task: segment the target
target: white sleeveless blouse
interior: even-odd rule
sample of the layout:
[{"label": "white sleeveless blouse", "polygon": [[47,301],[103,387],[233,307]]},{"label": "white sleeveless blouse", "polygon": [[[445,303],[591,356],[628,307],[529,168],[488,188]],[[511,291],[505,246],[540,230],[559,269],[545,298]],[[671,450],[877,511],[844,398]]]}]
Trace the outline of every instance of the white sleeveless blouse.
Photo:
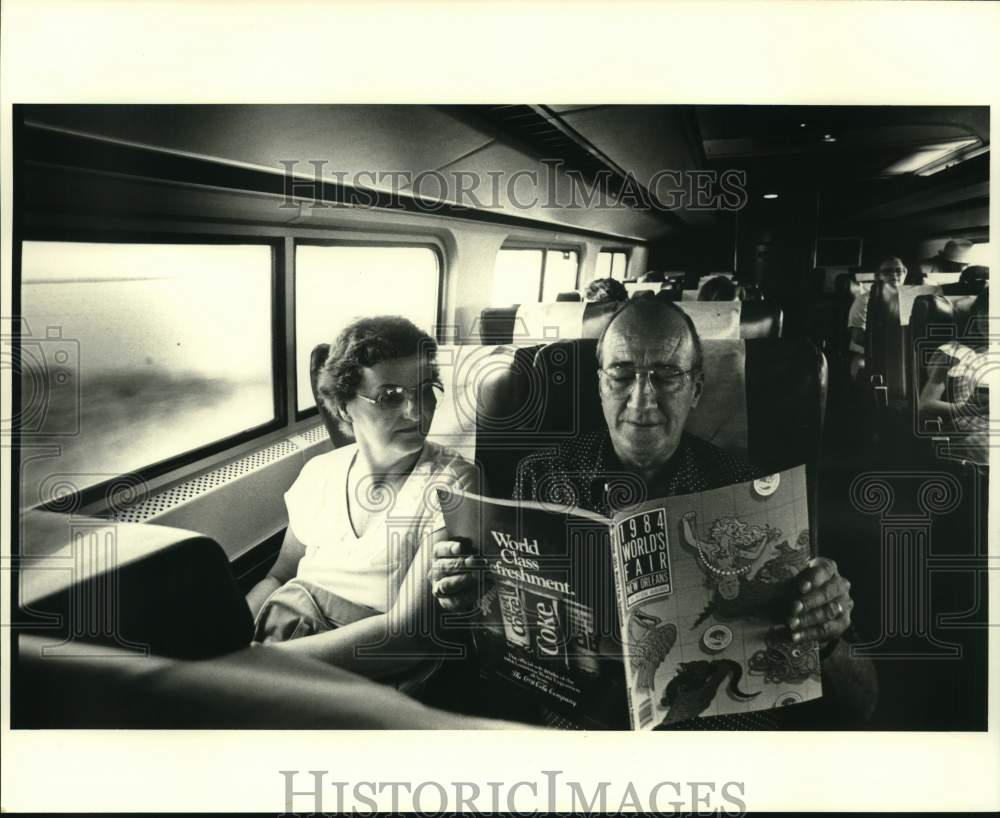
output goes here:
[{"label": "white sleeveless blouse", "polygon": [[475,467],[454,451],[427,441],[416,466],[398,491],[366,492],[364,483],[359,487],[357,500],[373,511],[365,532],[360,538],[355,533],[347,510],[347,475],[358,448],[354,444],[317,456],[308,461],[285,496],[290,529],[307,550],[298,565],[297,577],[313,582],[350,601],[383,612],[389,610],[421,542],[445,526],[438,503],[436,489],[443,486],[455,486],[462,489],[475,485]]}]

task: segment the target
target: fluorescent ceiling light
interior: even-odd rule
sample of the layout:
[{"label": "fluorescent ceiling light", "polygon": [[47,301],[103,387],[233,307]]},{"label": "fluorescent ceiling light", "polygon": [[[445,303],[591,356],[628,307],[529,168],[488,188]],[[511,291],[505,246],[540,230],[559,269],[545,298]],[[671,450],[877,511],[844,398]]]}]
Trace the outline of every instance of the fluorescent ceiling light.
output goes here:
[{"label": "fluorescent ceiling light", "polygon": [[910,155],[894,163],[883,170],[883,175],[899,175],[913,173],[920,175],[930,175],[948,166],[988,150],[988,146],[979,146],[976,137],[921,146]]},{"label": "fluorescent ceiling light", "polygon": [[972,144],[953,153],[949,154],[926,166],[917,171],[917,175],[924,176],[929,176],[965,161],[976,157],[989,151],[989,145]]},{"label": "fluorescent ceiling light", "polygon": [[774,193],[768,193],[763,195],[763,198],[769,200],[778,198],[778,194]]}]

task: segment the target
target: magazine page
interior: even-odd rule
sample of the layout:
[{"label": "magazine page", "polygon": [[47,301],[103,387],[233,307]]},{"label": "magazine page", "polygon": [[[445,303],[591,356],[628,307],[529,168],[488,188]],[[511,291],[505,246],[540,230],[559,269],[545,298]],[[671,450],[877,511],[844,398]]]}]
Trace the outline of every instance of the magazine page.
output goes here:
[{"label": "magazine page", "polygon": [[635,729],[651,729],[690,720],[780,707],[821,697],[819,648],[792,643],[785,624],[792,595],[791,582],[814,555],[811,549],[804,466],[761,479],[706,492],[660,499],[616,514],[612,531],[613,559],[625,648],[631,718]]},{"label": "magazine page", "polygon": [[439,490],[449,538],[468,538],[487,561],[488,571],[481,590],[479,627],[473,630],[482,674],[489,681],[490,713],[532,722],[567,726],[628,728],[627,701],[609,547],[609,520],[587,511],[548,504],[497,500],[452,490]]}]

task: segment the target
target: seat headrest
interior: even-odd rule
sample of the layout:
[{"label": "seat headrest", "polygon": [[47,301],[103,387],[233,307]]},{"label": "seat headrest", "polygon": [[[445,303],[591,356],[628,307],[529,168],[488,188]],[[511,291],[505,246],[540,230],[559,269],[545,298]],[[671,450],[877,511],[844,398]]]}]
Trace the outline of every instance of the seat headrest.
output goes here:
[{"label": "seat headrest", "polygon": [[557,302],[578,302],[582,300],[580,293],[576,291],[569,291],[567,292],[561,292],[557,294],[556,299]]},{"label": "seat headrest", "polygon": [[777,302],[762,300],[750,300],[742,302],[740,317],[740,336],[746,340],[762,338],[769,338],[776,339],[782,337],[783,327],[783,311]]},{"label": "seat headrest", "polygon": [[930,284],[923,285],[903,285],[898,287],[899,311],[900,326],[906,326],[909,324],[914,302],[916,298],[927,295],[936,295],[941,293],[941,286]]},{"label": "seat headrest", "polygon": [[351,436],[343,429],[341,425],[331,413],[322,399],[318,391],[318,380],[319,374],[329,355],[330,345],[325,343],[320,343],[312,351],[310,357],[310,381],[313,395],[319,415],[323,421],[334,447],[339,447],[352,442]]},{"label": "seat headrest", "polygon": [[[483,309],[478,328],[483,344],[513,344],[521,346],[531,346],[559,340],[582,338],[598,338],[622,302],[585,303],[581,302],[527,304],[516,307]],[[781,336],[783,312],[776,302],[767,301],[695,302],[682,301],[677,303],[691,318],[702,340],[776,338]],[[674,285],[668,285],[653,296],[659,299],[675,302],[678,291]]]},{"label": "seat headrest", "polygon": [[635,283],[627,283],[624,285],[630,299],[636,297],[638,293],[648,292],[655,295],[661,288],[663,282],[639,282]]}]

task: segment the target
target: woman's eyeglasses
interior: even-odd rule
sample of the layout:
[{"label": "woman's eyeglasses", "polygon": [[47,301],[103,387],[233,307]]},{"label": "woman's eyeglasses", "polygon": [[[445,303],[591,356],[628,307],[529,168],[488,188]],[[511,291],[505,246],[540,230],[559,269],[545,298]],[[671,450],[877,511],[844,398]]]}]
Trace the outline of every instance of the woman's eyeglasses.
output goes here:
[{"label": "woman's eyeglasses", "polygon": [[651,388],[658,393],[676,393],[683,388],[687,376],[699,372],[698,368],[681,370],[669,365],[664,365],[649,367],[637,367],[630,365],[613,365],[598,370],[604,377],[604,382],[612,395],[616,397],[624,397],[631,389],[633,384],[641,377],[646,376]]},{"label": "woman's eyeglasses", "polygon": [[403,409],[408,400],[412,400],[417,404],[422,406],[431,403],[435,403],[444,390],[443,385],[437,381],[428,381],[416,387],[409,388],[390,384],[384,385],[379,388],[374,399],[358,393],[358,397],[372,404],[382,411],[393,412]]}]

